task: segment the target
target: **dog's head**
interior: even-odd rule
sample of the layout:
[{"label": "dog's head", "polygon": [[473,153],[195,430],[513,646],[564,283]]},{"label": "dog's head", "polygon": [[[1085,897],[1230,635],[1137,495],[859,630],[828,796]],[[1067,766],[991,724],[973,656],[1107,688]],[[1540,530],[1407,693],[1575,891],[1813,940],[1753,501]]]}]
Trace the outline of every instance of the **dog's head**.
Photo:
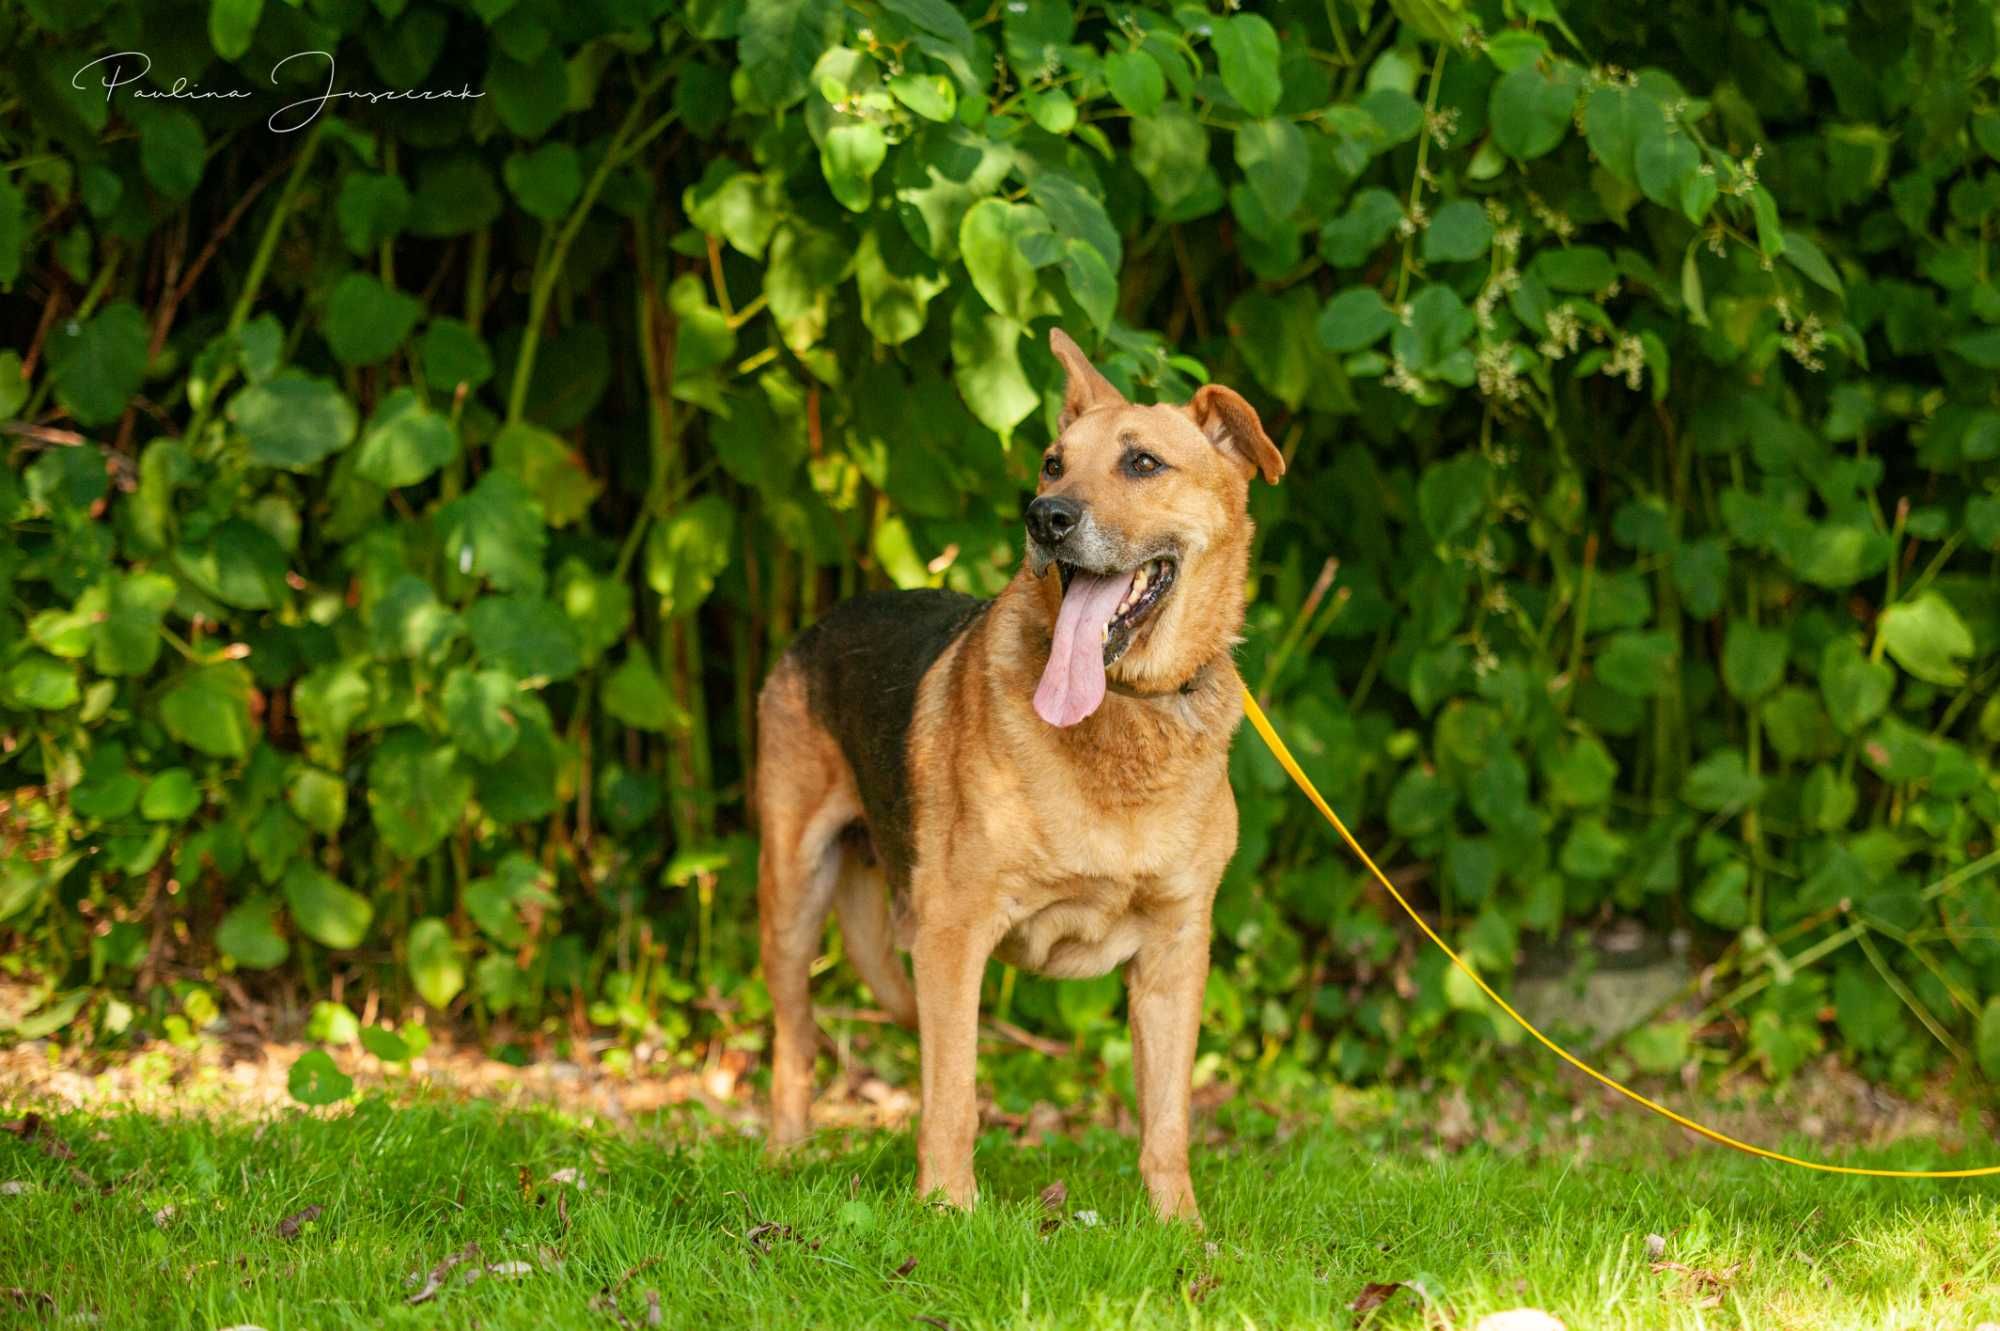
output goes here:
[{"label": "dog's head", "polygon": [[1175,688],[1233,642],[1242,619],[1251,523],[1247,513],[1248,485],[1256,474],[1274,484],[1285,472],[1285,462],[1251,406],[1229,387],[1206,385],[1185,405],[1133,406],[1090,364],[1073,340],[1055,328],[1050,343],[1068,375],[1058,435],[1044,455],[1036,495],[1026,509],[1028,568],[1042,581],[1053,623],[1051,657],[1035,697],[1037,711],[1053,725],[1073,725],[1102,702],[1107,672],[1140,692]]}]

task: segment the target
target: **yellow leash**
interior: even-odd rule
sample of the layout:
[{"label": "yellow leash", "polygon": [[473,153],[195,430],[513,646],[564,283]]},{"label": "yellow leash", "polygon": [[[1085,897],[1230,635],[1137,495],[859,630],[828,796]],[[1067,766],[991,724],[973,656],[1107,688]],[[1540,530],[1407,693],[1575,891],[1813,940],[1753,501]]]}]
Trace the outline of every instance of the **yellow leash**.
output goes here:
[{"label": "yellow leash", "polygon": [[1944,1179],[2000,1176],[2000,1165],[1944,1170],[1901,1170],[1846,1166],[1803,1159],[1748,1143],[1692,1120],[1630,1088],[1579,1059],[1531,1023],[1500,995],[1425,921],[1367,853],[1314,786],[1281,739],[1247,687],[1243,698],[1248,719],[1284,770],[1387,892],[1424,934],[1479,990],[1531,1037],[1579,1071],[1644,1108],[1714,1142],[1746,1154],[1818,1172],[1872,1177]]}]

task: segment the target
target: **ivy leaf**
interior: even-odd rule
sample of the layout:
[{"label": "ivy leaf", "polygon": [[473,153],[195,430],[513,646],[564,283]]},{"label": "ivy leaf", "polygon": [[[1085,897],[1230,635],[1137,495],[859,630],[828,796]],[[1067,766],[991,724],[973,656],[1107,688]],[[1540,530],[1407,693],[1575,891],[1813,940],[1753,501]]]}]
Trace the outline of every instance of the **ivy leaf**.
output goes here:
[{"label": "ivy leaf", "polygon": [[1459,199],[1441,207],[1423,233],[1422,256],[1425,262],[1466,262],[1482,257],[1490,245],[1493,229],[1482,204],[1470,199]]},{"label": "ivy leaf", "polygon": [[1632,630],[1612,634],[1595,660],[1595,675],[1600,682],[1622,694],[1638,698],[1652,697],[1660,691],[1676,667],[1680,648],[1673,636],[1665,632]]},{"label": "ivy leaf", "polygon": [[1774,689],[1783,678],[1789,641],[1783,632],[1758,627],[1742,621],[1732,621],[1725,634],[1722,663],[1722,677],[1732,696],[1745,702],[1757,699]]},{"label": "ivy leaf", "polygon": [[969,208],[960,224],[958,245],[974,287],[993,311],[1024,325],[1042,309],[1036,269],[1041,265],[1029,257],[1029,246],[1035,242],[1053,240],[1053,228],[1046,213],[1037,205],[1011,203],[989,198]]},{"label": "ivy leaf", "polygon": [[462,383],[467,389],[478,389],[493,376],[493,361],[484,341],[467,325],[456,319],[438,317],[429,324],[418,346],[426,382],[433,390],[453,394]]},{"label": "ivy leaf", "polygon": [[1539,65],[1522,65],[1494,82],[1489,103],[1489,116],[1496,142],[1508,155],[1525,162],[1545,155],[1558,146],[1569,131],[1580,86],[1579,73],[1574,65],[1558,59],[1546,71]]},{"label": "ivy leaf", "polygon": [[936,123],[948,123],[953,120],[957,107],[957,86],[945,75],[906,71],[888,78],[886,86],[895,99],[917,115]]},{"label": "ivy leaf", "polygon": [[461,767],[454,747],[433,744],[421,731],[403,727],[385,737],[369,762],[367,796],[371,817],[386,849],[409,860],[420,858],[438,847],[464,817],[472,794],[472,779]]},{"label": "ivy leaf", "polygon": [[237,965],[254,969],[270,969],[282,963],[289,955],[289,945],[277,928],[278,901],[268,895],[258,894],[248,898],[225,913],[216,930],[216,943]]},{"label": "ivy leaf", "polygon": [[1967,675],[1959,659],[1972,656],[1975,649],[1972,634],[1949,601],[1933,590],[1912,600],[1901,602],[1883,611],[1876,628],[1889,655],[1911,675],[1931,683],[1957,688],[1964,683]]},{"label": "ivy leaf", "polygon": [[252,457],[261,464],[299,472],[309,472],[329,456],[346,447],[354,438],[359,421],[351,402],[328,380],[289,369],[262,383],[246,387],[232,398],[227,415],[247,439]]},{"label": "ivy leaf", "polygon": [[142,170],[148,182],[169,199],[180,200],[190,196],[199,184],[204,171],[207,146],[200,124],[190,112],[179,108],[160,110],[156,108],[140,122],[140,155]]},{"label": "ivy leaf", "polygon": [[1105,76],[1111,92],[1121,107],[1134,117],[1145,117],[1154,114],[1166,99],[1166,80],[1158,62],[1143,49],[1114,51],[1105,58]]},{"label": "ivy leaf", "polygon": [[519,737],[519,724],[510,707],[520,687],[516,677],[502,670],[458,667],[447,676],[442,695],[442,705],[452,741],[468,756],[481,763],[495,763],[505,757]]},{"label": "ivy leaf", "polygon": [[464,987],[465,974],[463,961],[451,936],[446,921],[435,917],[417,920],[410,929],[405,946],[408,971],[422,999],[433,1008],[445,1008]]},{"label": "ivy leaf", "polygon": [[1471,528],[1485,510],[1488,496],[1490,469],[1485,459],[1476,452],[1464,452],[1447,461],[1431,465],[1425,469],[1418,485],[1418,510],[1425,529],[1434,543],[1444,544]]},{"label": "ivy leaf", "polygon": [[352,1079],[340,1071],[332,1059],[323,1049],[308,1049],[301,1053],[288,1071],[287,1082],[288,1091],[292,1098],[302,1104],[318,1107],[345,1101],[353,1095],[354,1085]]},{"label": "ivy leaf", "polygon": [[580,158],[575,149],[566,143],[548,143],[530,153],[511,153],[503,165],[503,179],[525,212],[541,220],[553,222],[565,218],[583,189],[583,174]]},{"label": "ivy leaf", "polygon": [[1402,204],[1386,189],[1373,187],[1359,192],[1341,215],[1322,226],[1319,238],[1320,251],[1329,263],[1337,267],[1360,267],[1377,250],[1403,220],[1404,214]]},{"label": "ivy leaf", "polygon": [[951,333],[953,376],[961,394],[974,416],[985,426],[1005,438],[1041,404],[1041,395],[1029,382],[1020,360],[1020,345],[1026,330],[1017,322],[992,312],[969,294],[961,297],[952,314]]},{"label": "ivy leaf", "polygon": [[563,680],[575,675],[582,667],[581,653],[575,627],[557,606],[543,597],[532,595],[486,596],[475,603],[466,617],[473,645],[482,663],[498,667],[521,679]]},{"label": "ivy leaf", "polygon": [[1397,323],[1396,316],[1372,287],[1350,287],[1328,301],[1316,324],[1317,333],[1322,346],[1337,353],[1349,353],[1374,344]]},{"label": "ivy leaf", "polygon": [[1822,692],[1833,723],[1845,734],[1857,734],[1884,711],[1894,690],[1894,671],[1886,664],[1868,659],[1852,639],[1841,637],[1828,642],[1822,652],[1819,675]]},{"label": "ivy leaf", "polygon": [[678,509],[667,519],[655,522],[648,534],[645,552],[645,573],[649,585],[661,597],[661,615],[668,618],[690,614],[705,601],[721,571],[728,566],[735,527],[734,511],[719,496],[711,494]]},{"label": "ivy leaf", "polygon": [[1222,81],[1230,96],[1251,116],[1266,117],[1276,110],[1283,94],[1279,63],[1280,48],[1276,31],[1266,19],[1252,13],[1240,13],[1215,21],[1209,40],[1217,55]]},{"label": "ivy leaf", "polygon": [[887,140],[880,126],[869,120],[834,125],[826,131],[820,152],[822,174],[835,198],[848,210],[859,213],[867,211],[873,198],[872,179],[887,155]]},{"label": "ivy leaf", "polygon": [[569,82],[562,51],[551,43],[538,57],[523,62],[496,49],[484,87],[501,122],[515,135],[529,140],[541,138],[562,118],[569,95]]},{"label": "ivy leaf", "polygon": [[1205,189],[1220,193],[1209,160],[1209,141],[1207,131],[1187,108],[1176,103],[1166,103],[1154,114],[1132,121],[1131,163],[1151,188],[1161,215],[1178,221],[1197,214]]},{"label": "ivy leaf", "polygon": [[349,949],[361,945],[373,917],[373,910],[367,898],[340,883],[324,871],[304,860],[298,860],[285,874],[282,889],[293,920],[304,935],[330,948]]},{"label": "ivy leaf", "polygon": [[471,491],[440,509],[436,519],[447,559],[463,575],[484,578],[501,591],[540,592],[545,580],[542,558],[547,538],[540,506],[519,479],[506,470],[495,468],[484,473]]},{"label": "ivy leaf", "polygon": [[190,771],[183,767],[173,767],[155,774],[146,785],[139,802],[140,815],[149,821],[180,822],[192,815],[200,807],[201,793]]},{"label": "ivy leaf", "polygon": [[1707,812],[1720,812],[1748,807],[1757,801],[1763,790],[1763,779],[1749,773],[1745,756],[1741,750],[1730,748],[1713,753],[1691,768],[1684,779],[1681,792],[1682,799],[1695,808]]},{"label": "ivy leaf", "polygon": [[518,477],[525,491],[537,497],[548,525],[558,528],[568,526],[584,516],[603,488],[601,483],[586,470],[576,450],[569,443],[549,431],[525,422],[513,422],[503,427],[491,446],[493,462]]},{"label": "ivy leaf", "polygon": [[247,53],[260,18],[263,0],[210,0],[209,31],[212,48],[225,60],[235,60]]},{"label": "ivy leaf", "polygon": [[335,209],[343,240],[351,252],[357,255],[368,255],[380,245],[398,236],[407,223],[413,207],[409,189],[398,176],[355,170],[342,183]]},{"label": "ivy leaf", "polygon": [[289,780],[286,790],[287,804],[304,823],[325,836],[336,836],[345,821],[347,806],[347,783],[332,773],[310,766],[301,766]]},{"label": "ivy leaf", "polygon": [[113,301],[80,325],[73,322],[57,326],[48,340],[48,354],[58,402],[83,426],[99,426],[117,420],[141,385],[146,368],[150,332],[143,313],[128,300]]},{"label": "ivy leaf", "polygon": [[230,661],[195,668],[185,673],[170,687],[159,703],[160,720],[170,735],[202,753],[218,757],[241,757],[248,752],[253,736],[250,708],[252,683],[249,671],[241,663]]},{"label": "ivy leaf", "polygon": [[423,312],[423,304],[414,298],[384,285],[375,275],[351,271],[336,283],[328,299],[323,327],[331,350],[342,365],[350,367],[374,364],[388,358],[406,341]]},{"label": "ivy leaf", "polygon": [[681,733],[689,723],[688,714],[670,697],[645,652],[633,650],[607,680],[604,685],[603,702],[607,712],[625,725],[657,733]]},{"label": "ivy leaf", "polygon": [[176,589],[172,579],[161,572],[115,573],[107,582],[103,621],[98,624],[92,650],[93,664],[100,673],[116,676],[140,675],[151,669],[161,652],[163,615],[173,602]]},{"label": "ivy leaf", "polygon": [[1234,137],[1235,160],[1268,215],[1276,221],[1289,217],[1302,201],[1309,176],[1309,157],[1305,136],[1295,123],[1285,118],[1268,118],[1245,123],[1237,128]]},{"label": "ivy leaf", "polygon": [[459,455],[458,438],[448,418],[427,409],[412,388],[397,388],[382,399],[362,436],[355,457],[355,470],[362,476],[388,490],[418,484]]}]

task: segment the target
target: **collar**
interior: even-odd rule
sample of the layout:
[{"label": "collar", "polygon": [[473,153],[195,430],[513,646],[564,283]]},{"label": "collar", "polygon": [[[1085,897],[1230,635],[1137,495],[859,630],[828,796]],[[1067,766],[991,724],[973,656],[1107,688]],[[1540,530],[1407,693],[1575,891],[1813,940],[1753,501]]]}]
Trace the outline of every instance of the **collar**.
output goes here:
[{"label": "collar", "polygon": [[1145,700],[1177,695],[1189,696],[1204,682],[1211,672],[1214,662],[1205,664],[1179,685],[1157,690],[1141,690],[1114,680],[1106,679],[1107,690],[1128,697]]}]

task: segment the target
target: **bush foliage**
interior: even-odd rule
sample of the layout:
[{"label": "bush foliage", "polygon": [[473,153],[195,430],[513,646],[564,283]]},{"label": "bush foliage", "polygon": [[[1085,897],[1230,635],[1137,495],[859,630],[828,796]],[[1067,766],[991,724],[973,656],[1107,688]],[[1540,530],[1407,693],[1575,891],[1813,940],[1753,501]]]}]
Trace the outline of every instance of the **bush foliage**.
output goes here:
[{"label": "bush foliage", "polygon": [[[1234,7],[924,0],[164,0],[26,0],[7,6],[0,261],[6,312],[0,634],[0,924],[20,1034],[186,1032],[232,974],[272,970],[319,1005],[315,1034],[353,1039],[357,993],[560,1032],[592,1024],[681,1050],[756,1022],[752,843],[741,802],[755,687],[789,637],[838,596],[884,584],[996,591],[1018,560],[1018,515],[1060,391],[1045,328],[1060,321],[1135,398],[1177,400],[1214,375],[1257,400],[1293,471],[1253,500],[1260,533],[1243,665],[1318,782],[1393,862],[1418,866],[1447,929],[1488,973],[1509,974],[1523,938],[1629,917],[1688,932],[1720,981],[1707,1012],[1645,1027],[1624,1048],[1645,1069],[1740,1060],[1782,1078],[1832,1040],[1877,1073],[1907,1078],[1943,1062],[2000,1075],[2000,885],[1990,878],[2000,666],[2000,320],[1995,17],[1987,2],[1355,0]],[[1234,754],[1243,843],[1219,896],[1207,1047],[1370,1078],[1492,1036],[1488,1014],[1391,920],[1247,739]],[[1056,986],[996,972],[994,1001],[1023,1023],[1118,1051],[1117,981]],[[330,80],[338,90],[431,89],[478,96],[312,102]],[[244,97],[163,99],[174,83]]]}]

